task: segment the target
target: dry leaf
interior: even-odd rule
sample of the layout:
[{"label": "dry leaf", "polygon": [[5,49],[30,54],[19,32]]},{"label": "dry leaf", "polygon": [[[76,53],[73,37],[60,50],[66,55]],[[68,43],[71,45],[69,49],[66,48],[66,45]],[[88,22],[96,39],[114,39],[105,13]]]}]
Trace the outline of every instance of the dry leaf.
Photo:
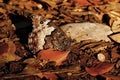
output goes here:
[{"label": "dry leaf", "polygon": [[105,3],[109,3],[113,2],[111,3],[115,2],[114,3],[119,1],[117,0],[74,0],[72,1],[75,2],[75,3],[78,7],[82,7],[95,5],[99,5]]},{"label": "dry leaf", "polygon": [[113,24],[112,22],[112,27],[111,28],[113,32],[120,32],[120,18],[116,19],[118,20],[114,20]]},{"label": "dry leaf", "polygon": [[54,1],[56,0],[41,0],[39,1],[44,2],[48,4],[52,7],[54,8],[57,7],[56,2],[58,0]]},{"label": "dry leaf", "polygon": [[92,5],[86,0],[82,1],[84,0],[73,0],[73,2],[77,5],[75,6],[80,6],[78,7],[83,6],[87,6]]},{"label": "dry leaf", "polygon": [[[38,66],[36,69],[35,64],[37,64],[37,63],[35,58],[31,58],[31,59],[24,61],[29,64],[24,68],[24,69],[21,74],[32,75],[36,75],[40,77],[40,78],[44,78],[45,76],[46,79],[53,80],[57,80],[58,78],[55,74],[47,72],[48,73],[44,73],[43,71],[43,73],[39,70]],[[30,63],[30,61],[31,61],[31,62]],[[39,64],[38,63],[38,65],[39,65]]]},{"label": "dry leaf", "polygon": [[117,49],[119,48],[116,47],[114,48],[112,48],[111,53],[111,55],[112,59],[116,59],[116,58],[120,57],[120,54],[119,56]]},{"label": "dry leaf", "polygon": [[109,36],[110,39],[118,43],[120,43],[120,32],[116,32],[118,33],[114,33],[110,35]]},{"label": "dry leaf", "polygon": [[100,63],[95,66],[94,66],[90,68],[87,67],[85,68],[88,73],[93,76],[95,76],[103,74],[110,71],[114,66],[115,65],[111,63],[107,63],[103,62],[104,63]]},{"label": "dry leaf", "polygon": [[6,52],[8,52],[8,44],[6,43],[0,42],[0,60],[2,58],[2,54]]},{"label": "dry leaf", "polygon": [[27,69],[31,68],[35,68],[35,69],[39,68],[45,64],[47,63],[41,61],[37,58],[30,58],[23,61],[28,64],[27,66],[28,68]]},{"label": "dry leaf", "polygon": [[120,80],[120,76],[116,76],[108,74],[109,75],[101,75],[107,79],[105,80]]},{"label": "dry leaf", "polygon": [[72,23],[61,26],[61,28],[66,34],[66,35],[72,39],[77,40],[75,41],[79,42],[83,40],[87,40],[90,39],[99,41],[100,40],[110,41],[110,40],[107,36],[111,34],[112,32],[109,26],[103,24],[95,23],[85,22],[83,23]]},{"label": "dry leaf", "polygon": [[46,49],[48,50],[43,50],[38,53],[38,57],[39,55],[41,60],[51,61],[55,61],[56,62],[56,66],[57,66],[61,65],[64,60],[65,62],[67,55],[68,57],[69,51],[62,51],[64,52],[60,51],[59,51],[51,49]]},{"label": "dry leaf", "polygon": [[40,78],[44,78],[45,76],[46,79],[53,80],[57,80],[58,78],[55,74],[49,73],[45,73],[47,74],[42,73],[39,69],[34,67],[30,65],[26,67],[25,68],[22,72],[22,74],[31,75],[36,75],[40,77]]},{"label": "dry leaf", "polygon": [[18,2],[19,7],[23,9],[33,10],[32,9],[32,8],[37,6],[37,4],[35,2],[31,1],[20,1],[22,2]]},{"label": "dry leaf", "polygon": [[3,0],[0,0],[0,2],[3,2]]},{"label": "dry leaf", "polygon": [[31,65],[27,65],[21,73],[23,74],[32,75],[34,74],[35,75],[41,72],[40,71],[39,69],[34,67]]},{"label": "dry leaf", "polygon": [[0,49],[1,47],[0,54],[1,56],[0,61],[1,59],[0,63],[5,62],[12,61],[20,59],[20,56],[19,58],[16,54],[15,56],[16,47],[14,43],[12,42],[14,41],[9,40],[11,39],[5,38],[1,40],[0,41]]},{"label": "dry leaf", "polygon": [[1,8],[0,7],[0,11],[1,13],[5,13],[7,11],[5,9]]},{"label": "dry leaf", "polygon": [[44,77],[49,80],[58,80],[58,77],[54,74],[50,73],[46,74],[44,74],[40,73],[42,74],[37,74],[40,78],[44,78]]}]

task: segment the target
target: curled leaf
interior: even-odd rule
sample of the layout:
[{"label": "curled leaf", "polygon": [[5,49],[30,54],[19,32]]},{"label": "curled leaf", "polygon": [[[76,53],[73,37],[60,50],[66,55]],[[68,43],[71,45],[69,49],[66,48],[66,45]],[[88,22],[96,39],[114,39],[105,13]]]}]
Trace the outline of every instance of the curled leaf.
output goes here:
[{"label": "curled leaf", "polygon": [[41,60],[51,61],[55,61],[56,62],[56,66],[62,65],[60,64],[65,60],[66,60],[67,55],[68,57],[69,51],[59,51],[51,49],[46,49],[48,50],[43,50],[38,53],[38,57],[39,55]]},{"label": "curled leaf", "polygon": [[86,67],[85,69],[90,75],[95,76],[103,74],[110,71],[114,66],[114,64],[110,63],[102,62],[104,63],[101,63],[97,65],[90,68]]}]

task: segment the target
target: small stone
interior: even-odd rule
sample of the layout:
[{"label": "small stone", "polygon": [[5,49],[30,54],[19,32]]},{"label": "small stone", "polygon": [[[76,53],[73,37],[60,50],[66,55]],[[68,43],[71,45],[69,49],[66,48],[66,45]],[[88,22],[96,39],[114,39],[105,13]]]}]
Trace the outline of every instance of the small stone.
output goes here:
[{"label": "small stone", "polygon": [[71,76],[73,74],[71,73],[67,73],[68,76]]},{"label": "small stone", "polygon": [[37,4],[37,7],[40,9],[42,9],[42,5],[41,4]]},{"label": "small stone", "polygon": [[101,53],[100,52],[97,56],[98,60],[102,62],[106,61],[105,60],[105,55]]}]

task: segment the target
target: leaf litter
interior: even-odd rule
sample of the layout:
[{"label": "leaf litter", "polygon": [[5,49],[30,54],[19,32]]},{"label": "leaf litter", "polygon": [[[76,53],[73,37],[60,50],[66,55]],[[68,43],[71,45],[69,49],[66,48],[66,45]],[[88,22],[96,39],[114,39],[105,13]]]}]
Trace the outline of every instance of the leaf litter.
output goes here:
[{"label": "leaf litter", "polygon": [[[19,1],[19,0],[13,1],[15,0],[6,1],[0,0],[0,48],[1,46],[0,55],[0,77],[2,80],[15,79],[21,79],[28,80],[26,79],[37,80],[45,79],[52,80],[57,80],[61,79],[68,80],[74,80],[78,79],[83,80],[99,80],[98,76],[107,80],[119,80],[120,70],[119,72],[120,66],[120,60],[119,31],[119,12],[120,4],[119,0],[110,1],[108,0],[100,1],[96,1],[86,0],[82,2],[78,0],[23,0]],[[17,15],[17,16],[21,15],[32,20],[32,22],[36,22],[32,25],[36,29],[43,28],[36,25],[40,23],[43,23],[45,27],[48,25],[48,27],[53,26],[55,29],[51,34],[46,36],[41,39],[45,42],[42,46],[42,49],[38,50],[33,53],[30,48],[29,45],[36,48],[35,43],[36,45],[41,37],[32,38],[32,44],[24,44],[20,42],[20,38],[15,33],[16,29],[13,22],[10,18],[9,14]],[[39,34],[41,35],[42,31],[34,31],[30,33],[34,35]],[[103,54],[105,58],[101,63],[101,58],[97,58],[99,54]],[[33,17],[40,16],[43,18],[41,20],[37,20]],[[50,22],[46,24],[45,20],[50,20]],[[96,25],[91,27],[90,24]],[[4,54],[8,54],[4,57],[3,56]],[[68,28],[66,30],[62,28]],[[87,33],[87,36],[84,34]],[[30,39],[29,37],[28,35],[28,39]],[[83,35],[83,37],[80,36]],[[16,75],[13,74],[16,73]]]}]

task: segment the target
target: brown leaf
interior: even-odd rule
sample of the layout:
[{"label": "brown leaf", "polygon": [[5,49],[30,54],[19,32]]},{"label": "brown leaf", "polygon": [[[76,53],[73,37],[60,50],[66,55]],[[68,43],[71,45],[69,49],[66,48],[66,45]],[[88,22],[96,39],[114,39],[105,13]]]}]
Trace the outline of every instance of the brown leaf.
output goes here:
[{"label": "brown leaf", "polygon": [[6,52],[8,52],[8,44],[1,42],[0,43],[0,60],[2,58],[2,54]]},{"label": "brown leaf", "polygon": [[120,76],[116,76],[108,74],[109,75],[101,75],[107,79],[105,80],[120,80]]},{"label": "brown leaf", "polygon": [[5,13],[7,11],[5,9],[1,8],[0,7],[0,11],[1,13]]},{"label": "brown leaf", "polygon": [[[115,17],[111,17],[110,21],[111,29],[114,33],[119,32],[120,32],[120,18],[116,19],[116,17],[114,18]],[[115,12],[114,11],[114,13],[115,13]],[[117,12],[116,11],[116,13],[117,13]]]},{"label": "brown leaf", "polygon": [[0,2],[3,2],[3,0],[0,0]]},{"label": "brown leaf", "polygon": [[59,51],[51,49],[46,49],[48,50],[43,50],[38,53],[38,57],[39,55],[41,60],[51,61],[55,61],[56,62],[56,66],[57,66],[61,65],[64,60],[66,60],[67,55],[68,57],[69,51],[62,51],[64,52],[60,51]]},{"label": "brown leaf", "polygon": [[52,7],[56,7],[57,5],[56,4],[57,0],[56,1],[54,0],[41,0],[39,1],[44,2],[48,4]]},{"label": "brown leaf", "polygon": [[[43,73],[45,72],[41,72],[38,68],[32,67],[34,66],[30,63],[32,65],[27,65],[24,69],[21,74],[32,75],[36,75],[41,78],[45,77],[46,78],[49,80],[57,80],[58,77],[53,73],[47,72]],[[32,63],[34,63],[33,60]]]},{"label": "brown leaf", "polygon": [[113,33],[109,35],[109,38],[117,43],[120,43],[120,32],[115,32],[117,33]]},{"label": "brown leaf", "polygon": [[17,2],[17,3],[21,9],[25,9],[32,10],[32,8],[37,6],[37,4],[33,1],[19,1],[21,2]]},{"label": "brown leaf", "polygon": [[106,3],[111,3],[109,2],[114,3],[119,1],[117,0],[73,0],[73,3],[74,1],[76,5],[80,7],[83,7],[93,5],[98,5]]},{"label": "brown leaf", "polygon": [[49,80],[58,80],[58,77],[54,74],[50,73],[48,74],[37,74],[40,78],[44,78],[44,77]]},{"label": "brown leaf", "polygon": [[95,76],[103,74],[110,71],[114,66],[114,64],[110,63],[102,62],[104,63],[100,63],[95,66],[94,66],[90,68],[87,67],[85,68],[88,73],[93,76]]},{"label": "brown leaf", "polygon": [[78,6],[87,6],[92,5],[86,0],[82,1],[84,0],[73,0],[74,3]]},{"label": "brown leaf", "polygon": [[118,55],[117,47],[113,48],[111,51],[111,55],[112,59],[116,59],[116,58],[120,57],[119,53]]},{"label": "brown leaf", "polygon": [[16,60],[17,60],[21,58],[19,57],[15,54],[16,48],[16,47],[12,40],[11,40],[7,38],[3,38],[5,39],[1,39],[0,42],[1,43],[0,46],[1,50],[0,51],[0,61],[1,59],[0,63],[5,62]]}]

